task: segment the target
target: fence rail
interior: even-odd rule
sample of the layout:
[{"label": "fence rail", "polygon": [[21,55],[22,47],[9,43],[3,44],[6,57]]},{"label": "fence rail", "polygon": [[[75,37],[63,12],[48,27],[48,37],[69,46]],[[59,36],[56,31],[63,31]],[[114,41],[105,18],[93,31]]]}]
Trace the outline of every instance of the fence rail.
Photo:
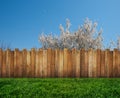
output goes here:
[{"label": "fence rail", "polygon": [[91,77],[120,77],[120,50],[119,52],[116,48],[112,51],[108,50],[110,49],[102,50],[99,49],[95,50],[92,49],[86,50],[83,49],[79,50],[74,49],[70,50],[66,49],[62,50],[57,49],[55,50],[49,49],[45,50],[41,49],[37,50],[33,48],[29,51],[28,51],[25,49],[21,51],[18,50],[20,49],[16,49],[13,51],[9,50],[4,50],[0,49],[0,77],[40,77],[44,78],[49,77]]}]

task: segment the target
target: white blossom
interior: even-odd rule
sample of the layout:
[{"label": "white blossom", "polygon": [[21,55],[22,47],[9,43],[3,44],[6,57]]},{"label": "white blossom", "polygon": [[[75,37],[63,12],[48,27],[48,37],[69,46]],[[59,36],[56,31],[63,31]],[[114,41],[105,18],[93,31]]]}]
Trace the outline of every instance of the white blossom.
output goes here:
[{"label": "white blossom", "polygon": [[57,48],[62,49],[66,48],[70,49],[74,48],[79,49],[83,48],[86,49],[92,48],[93,49],[102,49],[103,47],[102,41],[103,41],[102,35],[102,31],[97,32],[96,27],[97,29],[97,24],[95,21],[94,23],[90,20],[87,18],[86,18],[83,25],[79,26],[77,31],[72,32],[68,29],[70,29],[71,24],[69,19],[66,19],[66,28],[65,30],[61,23],[59,27],[60,29],[60,33],[61,33],[59,37],[56,37],[52,35],[47,35],[47,36],[43,34],[39,36],[39,40],[42,44],[43,48],[50,48],[55,49]]}]

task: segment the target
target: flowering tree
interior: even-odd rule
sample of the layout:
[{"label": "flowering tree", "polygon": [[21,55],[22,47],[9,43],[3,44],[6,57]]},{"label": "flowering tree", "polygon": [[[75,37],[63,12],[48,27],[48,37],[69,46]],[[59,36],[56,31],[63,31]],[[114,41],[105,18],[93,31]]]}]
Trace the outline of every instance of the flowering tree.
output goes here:
[{"label": "flowering tree", "polygon": [[111,40],[107,48],[106,46],[106,48],[111,50],[116,49],[118,49],[120,52],[120,36],[116,36],[118,37],[116,42],[112,40],[112,42]]},{"label": "flowering tree", "polygon": [[117,43],[117,49],[120,50],[120,36],[118,36]]},{"label": "flowering tree", "polygon": [[10,49],[10,44],[7,44],[2,41],[0,41],[0,49],[4,50],[9,49]]},{"label": "flowering tree", "polygon": [[64,28],[60,23],[59,29],[60,27],[60,37],[56,36],[54,36],[51,34],[48,35],[42,34],[39,36],[39,40],[42,45],[44,49],[49,48],[55,49],[56,48],[62,49],[66,48],[70,49],[74,48],[79,49],[83,48],[86,49],[92,48],[93,49],[101,49],[103,48],[103,44],[102,43],[103,39],[101,35],[102,34],[102,30],[98,31],[97,30],[97,24],[95,21],[94,23],[90,20],[87,18],[86,18],[83,25],[80,26],[77,31],[72,32],[69,30],[71,25],[70,20],[68,19],[66,19],[66,26],[65,30]]}]

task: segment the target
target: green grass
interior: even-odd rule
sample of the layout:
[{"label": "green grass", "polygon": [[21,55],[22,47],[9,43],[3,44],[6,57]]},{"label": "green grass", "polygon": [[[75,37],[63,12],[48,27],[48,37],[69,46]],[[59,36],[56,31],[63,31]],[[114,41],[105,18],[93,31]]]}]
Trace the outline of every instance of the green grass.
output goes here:
[{"label": "green grass", "polygon": [[50,78],[43,79],[35,78],[29,78],[13,79],[9,79],[1,78],[0,81],[0,98],[120,98],[120,79],[118,78],[108,79],[110,78],[96,78],[98,79],[90,78],[84,78],[80,79],[74,78]]}]

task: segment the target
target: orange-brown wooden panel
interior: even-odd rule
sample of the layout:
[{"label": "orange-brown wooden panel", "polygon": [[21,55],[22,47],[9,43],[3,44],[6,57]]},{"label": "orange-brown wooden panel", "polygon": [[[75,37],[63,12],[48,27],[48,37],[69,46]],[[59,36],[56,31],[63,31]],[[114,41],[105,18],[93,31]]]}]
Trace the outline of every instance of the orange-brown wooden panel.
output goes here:
[{"label": "orange-brown wooden panel", "polygon": [[58,60],[58,63],[57,61],[58,65],[57,67],[56,65],[57,70],[57,74],[58,76],[56,77],[60,77],[61,76],[61,72],[60,61],[60,51],[62,50],[58,50],[58,58],[57,56]]},{"label": "orange-brown wooden panel", "polygon": [[93,54],[92,52],[93,56],[92,54],[93,57],[91,58],[93,58],[92,63],[92,75],[93,77],[97,77],[97,64],[96,60],[97,62],[96,57],[97,56],[96,53],[97,53],[96,50],[92,50]]},{"label": "orange-brown wooden panel", "polygon": [[[92,54],[92,49],[89,49],[88,52],[89,59],[88,68],[88,75],[90,78],[94,75],[92,75],[92,69],[93,71],[92,66],[93,57]],[[82,60],[82,59],[81,58],[81,60]]]},{"label": "orange-brown wooden panel", "polygon": [[79,77],[85,77],[86,72],[85,74],[86,70],[85,65],[85,51],[86,50],[82,49],[80,51],[81,55],[80,53],[80,74],[81,76]]},{"label": "orange-brown wooden panel", "polygon": [[23,77],[23,66],[22,55],[22,51],[19,51],[19,57],[18,55],[19,62],[18,60],[19,64],[18,62],[19,70],[19,77]]},{"label": "orange-brown wooden panel", "polygon": [[3,51],[3,56],[2,69],[2,77],[7,77],[7,73],[6,66],[6,51]]},{"label": "orange-brown wooden panel", "polygon": [[41,49],[39,49],[39,55],[40,67],[40,77],[43,77],[43,73],[42,75],[43,71],[43,50]]},{"label": "orange-brown wooden panel", "polygon": [[51,59],[52,57],[51,69],[51,74],[53,78],[55,75],[55,50],[52,50],[52,55]]},{"label": "orange-brown wooden panel", "polygon": [[78,79],[80,76],[80,50],[76,50],[76,71],[75,75]]},{"label": "orange-brown wooden panel", "polygon": [[61,50],[59,50],[59,63],[58,61],[59,65],[58,72],[58,77],[63,77],[63,51]]},{"label": "orange-brown wooden panel", "polygon": [[20,70],[19,67],[19,49],[15,49],[14,52],[14,76],[15,78],[19,76],[20,71],[18,70]]},{"label": "orange-brown wooden panel", "polygon": [[101,50],[99,49],[96,50],[97,52],[96,56],[97,54],[96,60],[97,58],[96,64],[97,62],[97,70],[96,68],[97,72],[97,77],[100,77],[101,75],[101,66],[100,68],[101,64]]},{"label": "orange-brown wooden panel", "polygon": [[84,59],[85,57],[84,65],[85,69],[84,67],[85,70],[84,75],[86,77],[88,77],[88,66],[89,60],[88,51],[86,50],[84,54],[85,55]]},{"label": "orange-brown wooden panel", "polygon": [[110,50],[108,48],[105,52],[105,77],[109,77],[110,75],[110,71],[109,73],[110,69],[109,71],[110,67],[109,69],[110,65],[110,62],[109,64],[110,60]]},{"label": "orange-brown wooden panel", "polygon": [[105,77],[108,77],[108,73],[109,73],[107,69],[109,68],[107,68],[109,63],[108,64],[109,60],[109,56],[108,58],[109,54],[107,53],[109,53],[109,49],[105,50]]},{"label": "orange-brown wooden panel", "polygon": [[16,53],[16,72],[17,76],[15,77],[22,77],[22,52],[18,50]]},{"label": "orange-brown wooden panel", "polygon": [[36,57],[36,52],[34,51],[36,51],[33,47],[31,50],[31,62],[32,72],[32,76],[30,77],[35,77],[35,65],[36,61],[35,63]]},{"label": "orange-brown wooden panel", "polygon": [[31,75],[32,71],[31,68],[32,70],[31,65],[31,58],[30,60],[31,52],[29,51],[27,51],[27,77],[31,77],[32,73]]},{"label": "orange-brown wooden panel", "polygon": [[118,50],[118,77],[120,77],[120,50]]},{"label": "orange-brown wooden panel", "polygon": [[72,77],[75,77],[76,75],[76,49],[74,49],[76,48],[72,49]]},{"label": "orange-brown wooden panel", "polygon": [[11,51],[10,64],[10,77],[14,77],[14,51]]},{"label": "orange-brown wooden panel", "polygon": [[113,77],[113,51],[110,51],[109,60],[109,77]]},{"label": "orange-brown wooden panel", "polygon": [[105,77],[105,51],[103,51],[105,50],[101,51],[101,77]]},{"label": "orange-brown wooden panel", "polygon": [[116,59],[115,58],[116,62],[115,60],[116,64],[116,70],[117,68],[116,73],[116,77],[120,76],[119,75],[119,52],[117,48]]},{"label": "orange-brown wooden panel", "polygon": [[72,61],[73,61],[72,57],[73,59],[72,55],[72,51],[70,50],[69,49],[67,54],[68,60],[68,64],[67,62],[68,66],[67,64],[68,68],[67,70],[68,76],[69,77],[73,77],[73,66]]},{"label": "orange-brown wooden panel", "polygon": [[63,69],[63,77],[67,77],[67,70],[68,66],[67,68],[68,58],[67,56],[68,50],[67,48],[64,49],[64,53],[63,60],[64,58]]},{"label": "orange-brown wooden panel", "polygon": [[39,77],[40,73],[40,69],[39,60],[39,56],[38,58],[39,54],[39,51],[36,50],[36,55],[35,59],[36,57],[35,66],[35,77]]},{"label": "orange-brown wooden panel", "polygon": [[27,77],[27,50],[25,49],[23,49],[22,54],[22,75],[23,77]]},{"label": "orange-brown wooden panel", "polygon": [[113,77],[118,77],[118,59],[119,61],[118,56],[118,50],[116,49],[114,49],[113,54]]},{"label": "orange-brown wooden panel", "polygon": [[31,50],[31,63],[32,73],[31,77],[35,77],[35,65],[36,55],[36,51],[33,47]]},{"label": "orange-brown wooden panel", "polygon": [[10,77],[10,66],[11,58],[10,60],[11,56],[11,51],[8,49],[7,48],[6,55],[6,76],[9,77]]},{"label": "orange-brown wooden panel", "polygon": [[43,50],[43,77],[47,77],[47,50]]},{"label": "orange-brown wooden panel", "polygon": [[51,70],[52,58],[52,51],[49,47],[49,49],[47,49],[47,77],[51,77]]},{"label": "orange-brown wooden panel", "polygon": [[0,51],[0,78],[2,75],[2,68],[3,56],[3,52],[1,48]]},{"label": "orange-brown wooden panel", "polygon": [[59,49],[56,49],[55,52],[55,77],[58,77],[59,76],[58,72],[59,74],[58,70],[59,72],[59,62],[58,64],[59,60]]}]

